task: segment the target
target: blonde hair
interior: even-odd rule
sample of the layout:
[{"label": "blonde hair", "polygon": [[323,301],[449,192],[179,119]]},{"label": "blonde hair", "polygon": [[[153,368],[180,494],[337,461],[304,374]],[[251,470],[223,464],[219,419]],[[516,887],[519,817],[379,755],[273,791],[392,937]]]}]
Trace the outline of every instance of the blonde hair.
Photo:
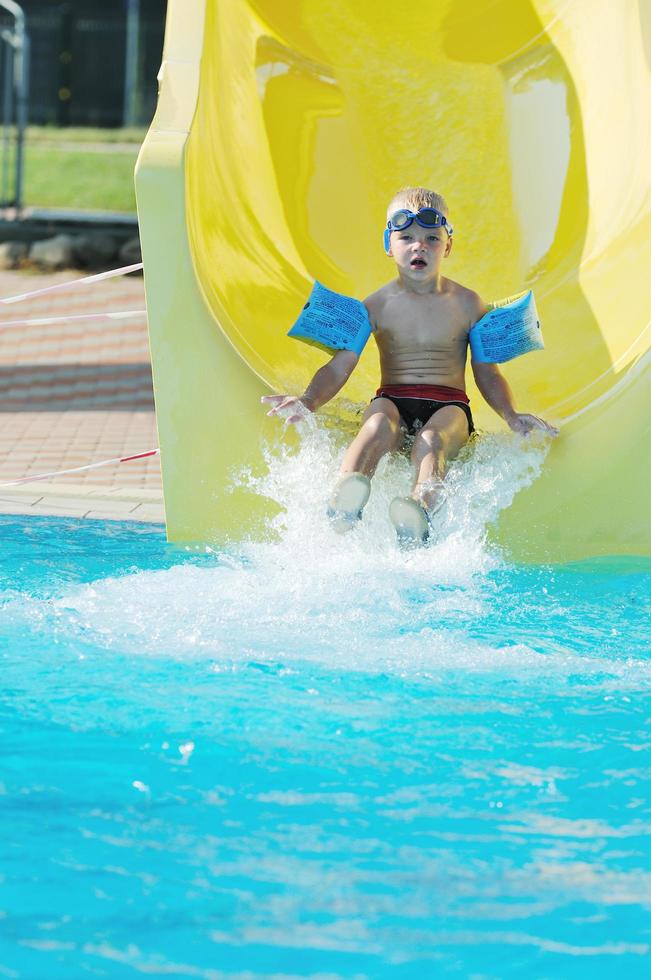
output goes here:
[{"label": "blonde hair", "polygon": [[449,217],[448,206],[443,197],[435,192],[423,187],[404,187],[396,193],[389,204],[387,211],[387,218],[396,211],[403,208],[416,211],[423,207],[431,207],[442,213],[445,217]]}]

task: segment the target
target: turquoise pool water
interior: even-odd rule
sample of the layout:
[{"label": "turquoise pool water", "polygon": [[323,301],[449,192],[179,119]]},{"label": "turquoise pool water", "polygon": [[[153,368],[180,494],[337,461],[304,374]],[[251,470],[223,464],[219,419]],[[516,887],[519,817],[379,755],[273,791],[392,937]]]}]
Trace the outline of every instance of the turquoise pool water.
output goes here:
[{"label": "turquoise pool water", "polygon": [[484,540],[491,517],[545,462],[542,448],[522,450],[512,439],[487,440],[451,474],[450,502],[440,518],[439,543],[415,555],[398,551],[389,534],[384,505],[406,476],[400,462],[386,465],[363,527],[346,541],[333,535],[319,517],[334,462],[314,433],[298,457],[277,457],[260,489],[285,505],[276,538],[197,552],[171,548],[158,527],[48,519],[2,518],[1,598],[2,884],[0,895],[0,976],[39,978],[166,976],[218,978],[280,977],[641,978],[649,975],[651,943],[650,657],[651,563],[622,559],[559,568],[513,566]]}]

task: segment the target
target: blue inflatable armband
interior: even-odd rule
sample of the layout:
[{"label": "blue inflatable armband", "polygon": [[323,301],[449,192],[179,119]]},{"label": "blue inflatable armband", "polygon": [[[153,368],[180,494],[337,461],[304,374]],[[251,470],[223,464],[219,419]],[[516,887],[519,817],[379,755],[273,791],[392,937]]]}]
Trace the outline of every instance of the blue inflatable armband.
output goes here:
[{"label": "blue inflatable armband", "polygon": [[365,305],[358,300],[332,291],[316,281],[309,298],[296,322],[287,335],[327,351],[350,350],[360,355],[373,330]]},{"label": "blue inflatable armband", "polygon": [[502,363],[534,350],[544,349],[544,343],[534,297],[531,290],[509,298],[495,302],[489,312],[482,317],[470,330],[469,337],[472,359],[477,362],[492,363]]}]

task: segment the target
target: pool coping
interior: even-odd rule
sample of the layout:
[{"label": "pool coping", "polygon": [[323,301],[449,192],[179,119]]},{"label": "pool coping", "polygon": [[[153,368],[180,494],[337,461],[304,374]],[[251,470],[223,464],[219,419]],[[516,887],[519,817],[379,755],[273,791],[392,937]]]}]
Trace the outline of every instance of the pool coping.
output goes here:
[{"label": "pool coping", "polygon": [[152,523],[165,523],[165,517],[162,490],[139,488],[118,488],[110,486],[63,483],[41,481],[17,487],[0,488],[0,514],[76,517],[80,519],[125,520]]}]

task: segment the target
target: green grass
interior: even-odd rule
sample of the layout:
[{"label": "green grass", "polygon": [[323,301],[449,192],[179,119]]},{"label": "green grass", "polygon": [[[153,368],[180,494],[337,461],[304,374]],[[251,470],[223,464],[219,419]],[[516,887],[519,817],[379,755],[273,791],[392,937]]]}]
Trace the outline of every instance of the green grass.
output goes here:
[{"label": "green grass", "polygon": [[61,150],[40,145],[27,144],[25,161],[24,204],[28,206],[52,208],[67,208],[135,212],[134,169],[139,147],[134,147],[133,152],[105,153]]},{"label": "green grass", "polygon": [[[112,211],[135,213],[134,170],[138,152],[146,134],[146,129],[74,129],[50,127],[28,127],[26,141],[23,204],[27,207]],[[112,148],[112,144],[121,144]]]},{"label": "green grass", "polygon": [[63,128],[51,126],[28,126],[26,136],[28,144],[59,142],[69,143],[73,142],[112,143],[133,143],[139,146],[143,141],[147,131],[145,127],[111,129],[101,128]]}]

